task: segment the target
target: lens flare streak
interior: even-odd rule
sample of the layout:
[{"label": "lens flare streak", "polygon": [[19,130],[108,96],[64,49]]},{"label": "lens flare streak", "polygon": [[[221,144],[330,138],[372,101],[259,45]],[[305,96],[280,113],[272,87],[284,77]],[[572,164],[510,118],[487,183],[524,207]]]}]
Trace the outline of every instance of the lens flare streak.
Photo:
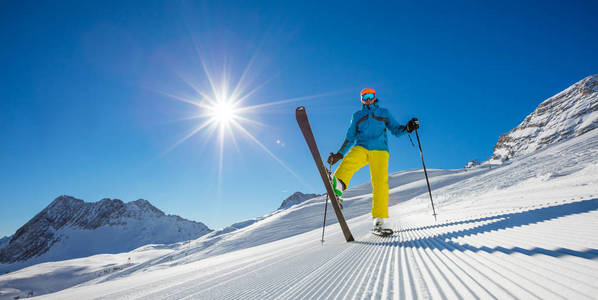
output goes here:
[{"label": "lens flare streak", "polygon": [[230,83],[229,78],[224,71],[221,77],[223,81],[218,83],[209,71],[206,62],[200,58],[202,68],[209,83],[209,92],[193,83],[187,78],[178,74],[180,78],[195,91],[199,98],[187,98],[163,92],[159,92],[172,99],[196,106],[198,113],[178,120],[204,119],[201,123],[167,149],[164,154],[168,153],[198,133],[205,132],[205,141],[209,140],[215,131],[217,131],[218,163],[218,193],[220,194],[222,183],[222,175],[224,168],[225,139],[230,138],[236,150],[241,153],[235,132],[239,133],[250,140],[307,188],[314,190],[311,186],[244,127],[243,123],[261,126],[268,126],[244,114],[252,114],[264,112],[266,108],[303,100],[315,99],[340,93],[339,91],[291,98],[275,101],[271,101],[255,105],[240,105],[268,84],[272,79],[267,80],[252,87],[243,85],[248,79],[249,69],[254,62],[253,58],[244,70],[231,92],[229,92]]}]

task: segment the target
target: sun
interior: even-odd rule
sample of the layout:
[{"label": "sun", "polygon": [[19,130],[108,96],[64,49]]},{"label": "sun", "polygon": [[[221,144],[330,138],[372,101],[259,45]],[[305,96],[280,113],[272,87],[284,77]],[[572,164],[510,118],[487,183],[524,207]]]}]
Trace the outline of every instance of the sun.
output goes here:
[{"label": "sun", "polygon": [[[162,156],[168,153],[195,135],[202,133],[203,144],[209,142],[218,147],[219,159],[216,161],[218,165],[217,190],[221,192],[225,145],[230,141],[241,154],[241,148],[237,142],[238,137],[253,144],[262,150],[268,156],[309,189],[314,190],[311,186],[280,158],[273,151],[271,145],[265,144],[250,132],[250,126],[264,127],[269,125],[261,122],[256,118],[259,113],[266,113],[271,107],[302,101],[325,97],[341,93],[341,91],[332,91],[309,95],[276,100],[263,101],[257,104],[247,105],[247,100],[254,97],[271,79],[256,84],[250,75],[250,68],[253,64],[253,58],[248,64],[245,69],[237,78],[236,82],[231,81],[231,75],[224,71],[220,74],[214,74],[209,71],[206,63],[200,56],[200,60],[208,85],[203,86],[195,83],[193,79],[181,75],[180,78],[192,88],[195,93],[191,96],[182,96],[162,91],[157,91],[170,98],[192,105],[195,109],[192,114],[179,120],[200,120],[196,125],[163,152]],[[280,140],[275,144],[280,145]]]},{"label": "sun", "polygon": [[233,103],[229,101],[220,101],[215,103],[213,107],[209,108],[208,107],[209,113],[214,120],[215,121],[221,124],[227,124],[236,118],[237,114],[235,107]]}]

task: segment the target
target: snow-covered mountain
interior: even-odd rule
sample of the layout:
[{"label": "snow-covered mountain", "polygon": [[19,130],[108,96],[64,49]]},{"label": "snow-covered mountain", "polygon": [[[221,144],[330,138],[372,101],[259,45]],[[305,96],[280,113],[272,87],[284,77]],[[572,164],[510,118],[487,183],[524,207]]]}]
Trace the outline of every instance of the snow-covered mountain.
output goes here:
[{"label": "snow-covered mountain", "polygon": [[4,247],[6,245],[10,242],[11,236],[6,236],[1,238],[0,239],[0,248]]},{"label": "snow-covered mountain", "polygon": [[300,192],[296,192],[290,196],[283,201],[278,209],[285,209],[297,204],[298,204],[315,197],[316,197],[321,195],[315,194],[305,194]]},{"label": "snow-covered mountain", "polygon": [[68,259],[102,253],[115,253],[129,251],[146,244],[163,243],[173,243],[185,240],[194,239],[213,231],[202,223],[191,221],[172,215],[166,215],[147,201],[142,199],[126,203],[116,199],[106,199],[93,203],[88,203],[70,196],[60,196],[23,226],[17,230],[6,246],[0,249],[0,269],[5,269],[12,263],[32,260],[36,263],[46,261]]},{"label": "snow-covered mountain", "polygon": [[500,163],[518,156],[531,153],[548,145],[578,136],[598,127],[598,73],[583,79],[563,91],[541,103],[536,110],[526,117],[523,122],[508,133],[502,135],[495,146],[493,155],[490,159],[489,163]]}]

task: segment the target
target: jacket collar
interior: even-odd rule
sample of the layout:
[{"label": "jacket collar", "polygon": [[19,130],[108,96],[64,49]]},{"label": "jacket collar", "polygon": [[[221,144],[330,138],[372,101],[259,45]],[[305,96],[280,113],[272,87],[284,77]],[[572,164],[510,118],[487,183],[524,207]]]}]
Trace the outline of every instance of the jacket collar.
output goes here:
[{"label": "jacket collar", "polygon": [[375,110],[379,107],[378,105],[378,101],[374,102],[374,103],[369,105],[363,104],[362,110],[367,111],[371,111]]}]

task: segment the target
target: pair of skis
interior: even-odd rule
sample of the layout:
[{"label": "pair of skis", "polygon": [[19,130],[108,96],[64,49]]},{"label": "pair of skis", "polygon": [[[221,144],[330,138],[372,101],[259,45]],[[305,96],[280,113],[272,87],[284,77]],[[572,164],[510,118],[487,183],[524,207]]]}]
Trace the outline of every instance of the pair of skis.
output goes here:
[{"label": "pair of skis", "polygon": [[[344,217],[339,200],[334,192],[330,179],[330,175],[323,162],[312,131],[305,108],[306,107],[300,106],[296,108],[296,119],[317,167],[327,192],[328,197],[331,202],[340,226],[347,242],[355,241]],[[419,136],[416,129],[416,134],[419,146],[420,153],[425,173],[435,219],[436,217],[428,177],[423,158]],[[380,228],[371,230],[373,234],[381,236],[388,236],[393,234],[392,229],[378,229]],[[323,220],[325,225],[326,213]]]}]

